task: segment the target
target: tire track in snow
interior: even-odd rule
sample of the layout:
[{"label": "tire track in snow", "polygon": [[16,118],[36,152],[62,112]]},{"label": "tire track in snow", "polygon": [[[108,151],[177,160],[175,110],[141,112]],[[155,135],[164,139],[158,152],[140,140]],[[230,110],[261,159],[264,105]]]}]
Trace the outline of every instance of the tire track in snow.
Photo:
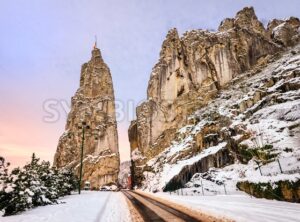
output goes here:
[{"label": "tire track in snow", "polygon": [[98,214],[96,218],[95,222],[100,222],[103,214],[104,214],[105,210],[106,209],[110,198],[112,194],[111,191],[107,197],[106,197],[104,206],[102,208]]}]

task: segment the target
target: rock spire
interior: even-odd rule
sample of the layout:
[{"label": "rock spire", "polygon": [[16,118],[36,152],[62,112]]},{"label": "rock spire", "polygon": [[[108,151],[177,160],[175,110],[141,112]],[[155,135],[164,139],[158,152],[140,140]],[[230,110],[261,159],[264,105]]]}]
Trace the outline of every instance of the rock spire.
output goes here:
[{"label": "rock spire", "polygon": [[54,159],[54,166],[61,168],[66,167],[74,170],[76,174],[79,174],[80,153],[82,142],[82,128],[84,122],[88,127],[85,131],[84,147],[83,152],[84,159],[83,170],[83,182],[88,180],[93,188],[99,188],[99,186],[111,183],[116,183],[119,169],[119,157],[118,144],[117,125],[115,111],[115,102],[112,78],[108,67],[103,60],[101,52],[95,45],[92,51],[92,56],[89,62],[83,64],[81,69],[80,84],[79,88],[71,100],[71,110],[68,116],[65,131],[60,138],[56,153]]}]

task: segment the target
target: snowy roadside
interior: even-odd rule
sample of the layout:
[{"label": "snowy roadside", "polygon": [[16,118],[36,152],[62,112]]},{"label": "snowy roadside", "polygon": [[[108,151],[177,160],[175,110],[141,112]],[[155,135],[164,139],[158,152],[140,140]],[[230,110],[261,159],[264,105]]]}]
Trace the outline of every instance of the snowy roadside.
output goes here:
[{"label": "snowy roadside", "polygon": [[237,192],[236,194],[232,195],[194,196],[182,196],[174,194],[170,195],[169,193],[160,193],[152,194],[158,197],[162,198],[190,207],[195,210],[201,210],[202,212],[206,212],[212,215],[220,216],[224,216],[232,219],[239,222],[255,221],[258,222],[292,222],[299,221],[300,204],[281,201],[262,199],[251,197],[241,192]]},{"label": "snowy roadside", "polygon": [[84,221],[89,222],[130,222],[131,220],[130,215],[125,198],[120,192],[110,192],[84,191],[81,195],[75,194],[62,198],[59,200],[65,203],[54,205],[49,205],[36,208],[22,213],[18,215],[5,217],[0,217],[0,222],[66,222],[64,221],[80,222]]}]

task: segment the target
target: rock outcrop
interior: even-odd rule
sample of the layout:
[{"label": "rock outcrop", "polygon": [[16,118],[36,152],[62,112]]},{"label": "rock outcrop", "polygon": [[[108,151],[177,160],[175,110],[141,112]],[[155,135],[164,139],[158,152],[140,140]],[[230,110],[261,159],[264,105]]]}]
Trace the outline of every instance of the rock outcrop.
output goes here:
[{"label": "rock outcrop", "polygon": [[78,176],[79,174],[81,149],[83,137],[83,127],[85,131],[84,135],[83,164],[83,181],[90,181],[92,188],[98,189],[99,186],[111,183],[117,183],[119,167],[119,156],[118,145],[117,126],[115,112],[114,92],[113,87],[112,78],[108,67],[103,60],[99,48],[93,47],[91,60],[87,63],[83,64],[81,69],[80,86],[76,93],[72,98],[71,105],[71,110],[68,116],[65,132],[60,138],[56,153],[54,159],[54,166],[61,168],[65,167],[73,169]]},{"label": "rock outcrop", "polygon": [[[256,17],[254,10],[251,6],[238,12],[235,18],[228,18],[221,22],[217,32],[211,32],[204,30],[194,30],[184,33],[183,37],[179,37],[177,30],[173,29],[169,31],[162,46],[158,63],[154,66],[150,78],[147,91],[147,101],[141,104],[136,110],[137,116],[136,120],[132,121],[128,132],[131,148],[136,185],[140,186],[144,178],[144,172],[148,170],[146,163],[163,152],[166,148],[171,146],[173,141],[178,135],[178,129],[189,124],[193,124],[200,120],[188,119],[188,116],[211,102],[221,90],[226,88],[243,73],[249,70],[254,74],[266,66],[272,57],[283,51],[289,46],[293,46],[299,42],[299,19],[293,17],[287,20],[274,20],[270,22],[266,30],[263,25]],[[214,144],[213,139],[199,136],[198,140],[194,142],[200,146],[191,152],[194,154],[205,148],[205,144]],[[217,129],[208,129],[213,133],[221,129],[224,122],[219,125]],[[174,161],[181,159],[177,157]]]},{"label": "rock outcrop", "polygon": [[268,23],[267,31],[273,41],[285,47],[289,46],[293,46],[299,42],[300,41],[300,37],[299,32],[300,22],[298,18],[292,17],[286,20],[281,20],[275,19]]},{"label": "rock outcrop", "polygon": [[285,181],[278,181],[275,183],[251,183],[247,181],[239,182],[237,185],[238,188],[243,191],[253,196],[260,198],[270,199],[274,199],[282,201],[282,200],[290,202],[295,202],[300,203],[300,181],[299,178],[296,182],[287,180]]}]

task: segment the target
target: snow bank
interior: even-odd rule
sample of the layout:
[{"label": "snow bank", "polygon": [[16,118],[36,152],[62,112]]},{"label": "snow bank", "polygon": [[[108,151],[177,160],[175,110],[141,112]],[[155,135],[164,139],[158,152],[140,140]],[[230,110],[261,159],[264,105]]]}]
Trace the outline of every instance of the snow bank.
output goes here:
[{"label": "snow bank", "polygon": [[159,193],[153,194],[158,196],[175,202],[186,206],[196,210],[200,210],[215,215],[224,216],[240,222],[250,222],[254,221],[259,222],[292,222],[299,221],[300,204],[283,202],[274,200],[270,200],[253,198],[239,191],[236,195],[226,195],[204,196],[180,196],[172,194],[166,193]]},{"label": "snow bank", "polygon": [[83,191],[81,195],[75,194],[65,197],[61,199],[62,204],[43,206],[45,207],[39,207],[25,212],[19,215],[4,217],[0,217],[0,222],[64,222],[68,221],[77,222],[84,222],[82,221],[91,222],[131,222],[130,213],[128,209],[126,201],[123,195],[119,192],[105,192],[87,191]]}]

